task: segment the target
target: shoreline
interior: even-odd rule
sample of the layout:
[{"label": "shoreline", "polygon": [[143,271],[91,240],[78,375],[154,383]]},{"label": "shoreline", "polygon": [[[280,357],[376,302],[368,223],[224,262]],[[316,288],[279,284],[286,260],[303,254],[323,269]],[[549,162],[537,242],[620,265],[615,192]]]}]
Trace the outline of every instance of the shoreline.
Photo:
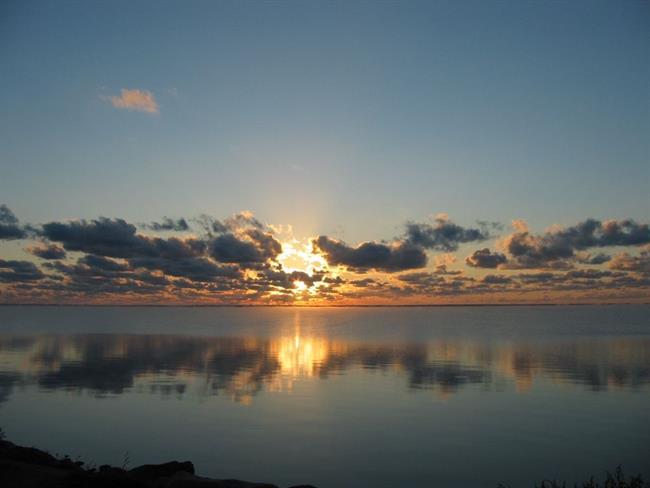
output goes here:
[{"label": "shoreline", "polygon": [[[87,465],[82,461],[74,460],[67,456],[57,458],[46,451],[31,447],[19,446],[0,437],[0,486],[28,488],[201,488],[281,488],[277,485],[265,482],[255,482],[233,479],[221,479],[209,478],[196,475],[192,461],[170,461],[165,463],[144,465],[129,469],[107,465],[96,467]],[[312,485],[293,485],[287,488],[317,488]]]}]

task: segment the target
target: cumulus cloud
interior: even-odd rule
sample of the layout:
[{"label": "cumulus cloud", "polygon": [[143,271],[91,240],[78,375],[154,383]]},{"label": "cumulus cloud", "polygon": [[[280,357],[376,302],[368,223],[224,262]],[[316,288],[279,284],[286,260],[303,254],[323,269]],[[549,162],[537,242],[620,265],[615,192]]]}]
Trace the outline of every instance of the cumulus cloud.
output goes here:
[{"label": "cumulus cloud", "polygon": [[121,109],[125,109],[144,112],[152,114],[159,114],[159,109],[158,104],[153,94],[149,90],[129,89],[122,89],[120,95],[111,96],[106,99],[116,108]]},{"label": "cumulus cloud", "polygon": [[508,265],[514,268],[555,268],[570,267],[570,261],[576,259],[577,252],[596,247],[621,246],[635,246],[650,243],[650,229],[648,224],[640,224],[631,219],[602,221],[588,219],[573,226],[565,228],[557,228],[540,235],[531,234],[524,222],[520,221],[513,222],[516,231],[504,239],[503,244],[509,255]]},{"label": "cumulus cloud", "polygon": [[482,241],[487,239],[491,236],[485,225],[480,228],[464,228],[451,221],[446,214],[440,214],[435,217],[434,224],[409,222],[406,226],[406,240],[410,243],[428,249],[432,249],[446,252],[458,250],[459,244],[471,242]]},{"label": "cumulus cloud", "polygon": [[484,248],[476,251],[465,259],[467,265],[474,267],[487,268],[496,268],[500,265],[506,263],[507,259],[505,255],[500,253],[492,253],[489,248]]},{"label": "cumulus cloud", "polygon": [[50,260],[58,260],[66,258],[66,253],[64,249],[54,244],[40,246],[27,248],[27,251],[32,254],[43,259]]},{"label": "cumulus cloud", "polygon": [[270,259],[275,259],[282,251],[282,246],[272,235],[255,230],[250,230],[243,237],[239,237],[231,233],[222,234],[214,238],[210,241],[210,255],[217,261],[229,263],[262,263]]},{"label": "cumulus cloud", "polygon": [[204,217],[203,225],[207,232],[209,237],[208,243],[210,255],[217,261],[231,263],[262,263],[275,260],[278,255],[282,253],[282,244],[273,236],[273,230],[269,228],[256,219],[251,212],[245,211],[234,215],[222,222]]},{"label": "cumulus cloud", "polygon": [[28,282],[42,280],[45,276],[41,270],[33,263],[28,261],[8,260],[0,259],[0,282],[8,283]]},{"label": "cumulus cloud", "polygon": [[27,232],[25,228],[20,225],[18,219],[7,205],[2,204],[0,207],[0,239],[10,240],[11,239],[21,239],[27,237]]},{"label": "cumulus cloud", "polygon": [[136,227],[122,219],[110,219],[102,217],[98,219],[89,221],[83,220],[68,222],[52,222],[42,225],[42,235],[51,241],[61,243],[67,251],[79,251],[104,256],[125,258],[143,255],[156,255],[151,248],[152,239],[137,234]]},{"label": "cumulus cloud", "polygon": [[352,269],[364,271],[372,269],[389,272],[401,271],[414,268],[420,268],[426,265],[427,257],[422,247],[405,242],[390,244],[375,242],[365,242],[355,247],[349,246],[343,242],[324,236],[320,236],[312,241],[312,245],[315,251],[321,253],[329,264],[345,266]]},{"label": "cumulus cloud", "polygon": [[144,257],[140,258],[134,258],[129,261],[134,268],[144,268],[152,270],[159,270],[166,274],[177,277],[183,277],[192,281],[205,282],[209,282],[218,281],[219,278],[238,278],[242,276],[242,272],[237,266],[227,265],[223,266],[203,257],[191,257],[171,260],[159,257],[149,258]]},{"label": "cumulus cloud", "polygon": [[[373,269],[378,271],[395,272],[424,267],[427,263],[426,250],[454,251],[463,243],[486,240],[489,236],[489,232],[484,228],[464,228],[452,222],[446,214],[438,214],[435,218],[433,224],[408,222],[403,236],[389,243],[372,241],[362,243],[355,247],[350,246],[341,241],[325,236],[320,236],[312,241],[315,251],[321,253],[330,264],[345,266],[352,270],[365,271]],[[454,262],[455,258],[451,255],[446,255],[436,259],[436,264],[442,272],[446,272],[446,264]],[[483,227],[491,224],[484,223]]]},{"label": "cumulus cloud", "polygon": [[150,237],[138,234],[136,226],[121,219],[110,219],[102,217],[91,221],[82,220],[67,222],[52,222],[44,224],[41,232],[42,236],[52,241],[61,243],[67,251],[78,251],[103,256],[118,258],[153,257],[162,257],[170,259],[176,259],[200,255],[205,250],[206,244],[201,240],[193,238],[181,239],[174,237],[164,239],[157,237]]}]

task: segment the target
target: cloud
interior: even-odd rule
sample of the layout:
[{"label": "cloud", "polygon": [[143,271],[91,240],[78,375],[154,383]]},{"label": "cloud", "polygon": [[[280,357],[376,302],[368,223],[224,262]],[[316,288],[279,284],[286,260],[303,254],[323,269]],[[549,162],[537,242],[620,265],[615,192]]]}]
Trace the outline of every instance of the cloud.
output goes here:
[{"label": "cloud", "polygon": [[621,253],[613,257],[609,264],[609,269],[635,272],[645,274],[650,274],[650,246],[640,252],[639,256],[633,256],[626,252]]},{"label": "cloud", "polygon": [[399,242],[392,244],[387,244],[375,242],[365,242],[356,247],[351,247],[340,241],[324,236],[320,236],[312,241],[312,245],[315,251],[321,253],[330,265],[341,265],[356,270],[366,271],[372,269],[389,272],[393,272],[422,267],[426,265],[427,257],[422,247],[406,242]]},{"label": "cloud", "polygon": [[65,249],[53,244],[36,247],[31,247],[27,248],[27,251],[32,254],[43,259],[50,260],[58,260],[66,258],[66,254]]},{"label": "cloud", "polygon": [[425,223],[417,223],[409,222],[406,226],[406,240],[410,243],[428,249],[440,250],[446,252],[458,250],[459,244],[486,240],[491,236],[484,225],[482,229],[474,228],[464,228],[450,221],[446,214],[440,214],[435,217],[435,222],[433,225]]},{"label": "cloud", "polygon": [[581,264],[596,265],[602,264],[611,260],[611,256],[603,253],[600,253],[593,255],[587,252],[580,252],[576,254],[576,258],[577,262]]},{"label": "cloud", "polygon": [[245,231],[241,236],[237,236],[232,233],[226,233],[213,238],[209,243],[210,254],[216,261],[231,263],[262,263],[276,258],[282,251],[282,245],[271,234],[263,232],[255,228]]},{"label": "cloud", "polygon": [[506,276],[498,275],[486,275],[481,280],[483,283],[490,284],[502,285],[511,283],[513,281],[512,278]]},{"label": "cloud", "polygon": [[149,90],[130,89],[122,89],[120,95],[106,97],[115,108],[132,110],[155,114],[159,114],[159,108],[154,96]]},{"label": "cloud", "polygon": [[[404,235],[390,243],[371,241],[362,243],[355,247],[349,246],[343,242],[326,236],[320,236],[312,241],[313,248],[325,257],[329,264],[346,266],[350,269],[359,271],[376,270],[390,272],[395,272],[424,267],[427,263],[426,249],[430,249],[448,252],[458,249],[459,244],[487,239],[490,235],[486,229],[480,229],[464,228],[452,222],[446,214],[437,214],[433,224],[410,222],[406,224],[406,231]],[[442,271],[446,271],[447,260],[454,262],[453,256],[446,256],[435,261]]]},{"label": "cloud", "polygon": [[[171,237],[166,239],[138,234],[135,226],[122,219],[101,218],[89,221],[83,220],[68,222],[51,222],[43,225],[41,235],[48,240],[61,243],[66,250],[87,253],[95,262],[80,262],[81,265],[90,265],[93,269],[98,267],[99,259],[104,258],[103,263],[108,263],[105,258],[125,258],[132,269],[142,268],[150,270],[160,271],[171,276],[187,278],[192,281],[214,282],[221,278],[241,278],[242,272],[238,266],[265,265],[267,261],[275,259],[282,251],[281,244],[269,234],[259,229],[257,221],[249,216],[230,220],[228,226],[241,228],[246,222],[254,228],[242,229],[240,235],[229,233],[198,238],[192,237],[185,238]],[[229,264],[224,266],[217,263]]]},{"label": "cloud", "polygon": [[0,259],[0,282],[8,283],[28,282],[42,280],[45,276],[39,268],[34,263],[27,261],[7,260]]},{"label": "cloud", "polygon": [[129,261],[134,268],[144,268],[152,270],[158,270],[171,276],[188,278],[192,281],[203,282],[211,282],[218,281],[219,278],[238,278],[242,276],[241,270],[236,266],[229,265],[223,266],[219,265],[204,257],[190,257],[172,260],[158,257],[154,258],[142,257],[144,258],[134,258]]},{"label": "cloud", "polygon": [[121,258],[148,257],[162,257],[174,259],[197,256],[205,250],[205,242],[193,238],[181,239],[174,237],[167,239],[156,237],[148,237],[137,233],[136,227],[122,219],[110,219],[101,217],[90,221],[82,220],[67,222],[52,222],[44,224],[41,232],[42,236],[52,241],[61,243],[67,251],[78,251],[103,256]]},{"label": "cloud", "polygon": [[276,233],[273,226],[266,226],[254,217],[253,213],[249,211],[242,211],[224,220],[223,222],[205,214],[200,215],[198,218],[193,219],[207,235],[212,236],[215,234],[222,234],[230,232],[234,233],[238,233],[244,230],[251,229],[255,229],[262,230],[270,234]]},{"label": "cloud", "polygon": [[594,219],[588,219],[573,226],[554,229],[540,235],[531,234],[523,221],[514,221],[513,226],[517,229],[514,233],[504,239],[503,244],[509,255],[508,266],[514,268],[554,268],[571,267],[570,261],[581,259],[575,252],[597,247],[620,246],[633,246],[645,244],[650,242],[650,229],[648,224],[640,224],[630,219],[618,221],[612,220],[602,222]]},{"label": "cloud", "polygon": [[487,268],[496,268],[500,265],[506,263],[507,259],[505,255],[500,253],[493,253],[487,248],[475,251],[472,255],[467,257],[465,261],[467,265],[474,267]]},{"label": "cloud", "polygon": [[[452,269],[457,257],[448,252],[464,243],[485,240],[496,226],[482,221],[477,228],[464,228],[450,221],[446,215],[438,215],[432,224],[409,223],[402,235],[391,241],[368,241],[353,246],[323,234],[311,241],[312,250],[323,258],[330,267],[320,260],[316,270],[309,273],[291,268],[282,256],[283,249],[276,228],[261,222],[250,212],[241,212],[222,220],[203,215],[197,219],[164,219],[139,226],[157,231],[188,232],[191,221],[200,233],[180,236],[157,236],[140,233],[137,226],[118,218],[48,222],[38,226],[22,225],[5,205],[0,210],[0,223],[12,239],[20,235],[40,241],[25,250],[47,262],[0,260],[0,302],[81,303],[85,302],[160,303],[290,303],[298,300],[328,302],[342,300],[348,303],[371,301],[422,300],[435,297],[465,297],[472,301],[493,292],[497,301],[537,300],[560,296],[560,300],[606,297],[610,299],[644,300],[650,287],[650,247],[635,249],[649,242],[648,226],[629,219],[614,221],[587,220],[570,227],[553,227],[540,234],[531,233],[523,220],[514,222],[515,231],[501,241],[497,251],[484,246],[465,258],[467,266],[493,270],[534,268],[541,272],[500,275],[496,272],[483,277],[464,274],[461,269]],[[631,247],[611,258],[609,254],[591,251],[612,246]],[[429,250],[443,251],[432,257],[432,266],[425,270]],[[400,273],[415,270],[398,276],[376,275],[372,272]],[[345,268],[344,276],[338,276],[336,265]],[[296,285],[303,282],[309,289]]]},{"label": "cloud", "polygon": [[153,222],[146,224],[141,225],[143,228],[155,231],[176,231],[180,232],[187,231],[191,228],[190,227],[186,219],[180,218],[175,220],[168,217],[164,217],[161,222]]},{"label": "cloud", "polygon": [[2,204],[0,207],[0,240],[4,239],[6,240],[27,238],[27,232],[25,228],[19,225],[19,221],[11,210],[6,205]]}]

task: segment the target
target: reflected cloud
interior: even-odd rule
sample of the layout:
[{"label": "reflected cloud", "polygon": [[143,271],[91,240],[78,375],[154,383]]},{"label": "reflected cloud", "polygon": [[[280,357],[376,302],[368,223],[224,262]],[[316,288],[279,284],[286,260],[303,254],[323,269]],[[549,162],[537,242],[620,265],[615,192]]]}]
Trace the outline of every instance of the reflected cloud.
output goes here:
[{"label": "reflected cloud", "polygon": [[385,344],[339,341],[320,336],[304,336],[297,325],[293,334],[267,339],[248,337],[202,337],[159,335],[105,335],[0,336],[0,402],[7,400],[16,387],[37,387],[44,391],[73,391],[101,397],[120,395],[131,391],[182,398],[192,396],[203,398],[215,395],[224,395],[239,403],[250,404],[259,392],[291,392],[296,380],[321,381],[356,370],[369,374],[379,371],[404,377],[406,388],[413,390],[432,390],[446,397],[460,389],[474,385],[489,390],[513,386],[520,394],[531,390],[538,383],[562,384],[597,391],[612,389],[636,389],[650,382],[650,339],[628,339],[534,343],[501,342],[493,343],[465,339],[440,340],[427,343]]}]

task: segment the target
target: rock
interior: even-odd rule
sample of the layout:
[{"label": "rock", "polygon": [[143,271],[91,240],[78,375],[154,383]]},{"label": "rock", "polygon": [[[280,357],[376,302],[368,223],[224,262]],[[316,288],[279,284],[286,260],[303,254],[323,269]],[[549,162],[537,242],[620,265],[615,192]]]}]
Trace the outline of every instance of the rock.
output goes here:
[{"label": "rock", "polygon": [[279,488],[275,485],[262,483],[249,482],[240,480],[221,480],[189,475],[182,473],[177,473],[165,486],[165,488]]},{"label": "rock", "polygon": [[194,475],[195,471],[193,463],[189,461],[182,462],[172,461],[161,464],[155,464],[143,465],[130,470],[128,473],[136,479],[147,481],[148,480],[155,480],[161,478],[168,478],[179,472],[189,473],[189,474]]},{"label": "rock", "polygon": [[98,473],[103,475],[122,476],[128,476],[128,472],[125,470],[121,468],[115,467],[108,465],[103,465],[98,468]]},{"label": "rock", "polygon": [[[73,460],[68,457],[58,459],[46,452],[33,448],[18,446],[8,441],[0,440],[0,487],[15,488],[278,488],[275,484],[259,483],[230,479],[221,480],[196,476],[194,466],[190,461],[180,462],[175,461],[154,465],[142,465],[129,471],[108,465],[102,465],[97,469],[84,469],[82,462]],[[291,488],[316,488],[310,485],[297,485]]]},{"label": "rock", "polygon": [[48,487],[49,488],[62,488],[66,486],[70,471],[37,464],[33,464],[4,459],[0,459],[0,486],[5,487],[36,488]]},{"label": "rock", "polygon": [[55,457],[45,452],[34,448],[18,446],[8,441],[0,441],[0,458],[4,460],[8,460],[44,466],[57,466],[61,463]]}]

